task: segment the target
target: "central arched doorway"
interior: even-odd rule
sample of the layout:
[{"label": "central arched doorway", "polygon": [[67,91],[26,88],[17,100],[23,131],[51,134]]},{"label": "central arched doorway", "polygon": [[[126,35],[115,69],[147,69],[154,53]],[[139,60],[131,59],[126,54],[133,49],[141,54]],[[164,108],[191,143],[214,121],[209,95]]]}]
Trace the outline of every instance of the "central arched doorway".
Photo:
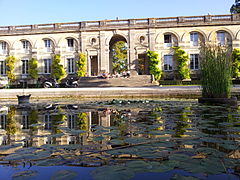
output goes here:
[{"label": "central arched doorway", "polygon": [[128,46],[127,41],[123,36],[119,35],[114,35],[111,39],[109,43],[109,72],[112,73],[120,73],[124,71],[129,69],[128,51]]}]

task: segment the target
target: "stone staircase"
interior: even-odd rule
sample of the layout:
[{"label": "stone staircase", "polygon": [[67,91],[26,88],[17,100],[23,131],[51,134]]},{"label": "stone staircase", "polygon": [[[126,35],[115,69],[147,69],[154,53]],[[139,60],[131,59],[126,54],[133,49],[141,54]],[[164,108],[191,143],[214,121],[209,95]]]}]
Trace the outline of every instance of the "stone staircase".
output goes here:
[{"label": "stone staircase", "polygon": [[155,86],[150,82],[152,82],[151,75],[135,75],[137,76],[132,76],[128,78],[119,77],[117,78],[109,78],[103,79],[105,78],[91,77],[82,77],[80,80],[80,87],[138,87]]}]

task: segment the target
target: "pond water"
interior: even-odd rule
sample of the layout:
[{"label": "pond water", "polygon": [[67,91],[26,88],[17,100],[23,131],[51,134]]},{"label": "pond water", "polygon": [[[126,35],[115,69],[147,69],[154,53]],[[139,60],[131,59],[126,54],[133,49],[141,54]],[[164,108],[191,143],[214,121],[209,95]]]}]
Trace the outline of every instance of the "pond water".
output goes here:
[{"label": "pond water", "polygon": [[202,179],[239,179],[240,169],[240,107],[213,106],[202,105],[193,100],[112,100],[108,101],[68,104],[60,103],[56,104],[36,103],[29,106],[5,105],[0,105],[0,169],[1,179],[12,179],[16,180],[23,179],[86,179],[116,179]]}]

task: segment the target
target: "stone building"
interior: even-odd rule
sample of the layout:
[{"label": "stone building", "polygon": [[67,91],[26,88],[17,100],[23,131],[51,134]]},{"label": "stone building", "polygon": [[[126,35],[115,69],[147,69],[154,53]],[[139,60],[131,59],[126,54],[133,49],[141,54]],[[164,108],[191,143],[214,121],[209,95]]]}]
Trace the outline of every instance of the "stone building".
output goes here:
[{"label": "stone building", "polygon": [[0,26],[0,76],[6,76],[6,71],[5,60],[7,56],[15,56],[18,60],[15,66],[15,73],[18,79],[28,78],[28,60],[33,57],[38,60],[38,65],[39,75],[47,75],[51,73],[51,68],[52,56],[60,53],[62,62],[68,74],[74,74],[76,69],[76,59],[81,51],[87,56],[87,70],[86,74],[89,76],[95,76],[104,71],[112,73],[112,56],[111,49],[114,43],[121,40],[126,42],[128,49],[128,69],[135,70],[140,74],[149,74],[146,52],[149,49],[158,52],[165,78],[170,78],[176,67],[173,57],[173,53],[172,46],[179,46],[188,53],[190,61],[188,63],[192,75],[199,71],[200,60],[199,62],[199,48],[201,42],[215,42],[222,45],[229,45],[233,48],[239,48],[240,44],[240,18],[239,14],[233,14],[231,15],[213,15],[199,16],[179,17],[159,18],[137,19],[114,20],[91,21],[67,23],[44,24],[13,26]]}]

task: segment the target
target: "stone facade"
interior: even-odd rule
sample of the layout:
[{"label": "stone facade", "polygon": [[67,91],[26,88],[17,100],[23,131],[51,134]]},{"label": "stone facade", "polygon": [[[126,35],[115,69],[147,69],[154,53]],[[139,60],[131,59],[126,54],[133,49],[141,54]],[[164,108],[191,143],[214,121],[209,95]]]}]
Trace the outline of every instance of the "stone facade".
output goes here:
[{"label": "stone facade", "polygon": [[200,16],[180,17],[160,18],[138,19],[116,20],[91,21],[68,23],[44,24],[17,26],[10,26],[0,27],[0,72],[1,76],[5,76],[4,61],[7,56],[14,56],[18,59],[15,69],[15,73],[19,80],[28,76],[26,68],[23,61],[32,58],[36,58],[38,62],[39,75],[49,74],[51,70],[48,67],[54,54],[60,54],[64,66],[69,74],[74,74],[75,70],[75,62],[80,52],[87,54],[87,76],[94,76],[104,71],[111,73],[112,68],[111,64],[110,49],[112,44],[120,40],[126,41],[128,48],[128,59],[129,69],[138,71],[139,74],[148,74],[148,62],[146,56],[147,49],[157,51],[162,63],[162,68],[165,73],[171,77],[171,73],[175,71],[175,64],[172,55],[173,53],[172,46],[179,46],[188,53],[191,60],[189,64],[192,74],[198,71],[200,62],[198,58],[200,42],[215,42],[225,45],[229,45],[235,48],[240,48],[240,14],[234,14],[232,15],[214,15]]}]

